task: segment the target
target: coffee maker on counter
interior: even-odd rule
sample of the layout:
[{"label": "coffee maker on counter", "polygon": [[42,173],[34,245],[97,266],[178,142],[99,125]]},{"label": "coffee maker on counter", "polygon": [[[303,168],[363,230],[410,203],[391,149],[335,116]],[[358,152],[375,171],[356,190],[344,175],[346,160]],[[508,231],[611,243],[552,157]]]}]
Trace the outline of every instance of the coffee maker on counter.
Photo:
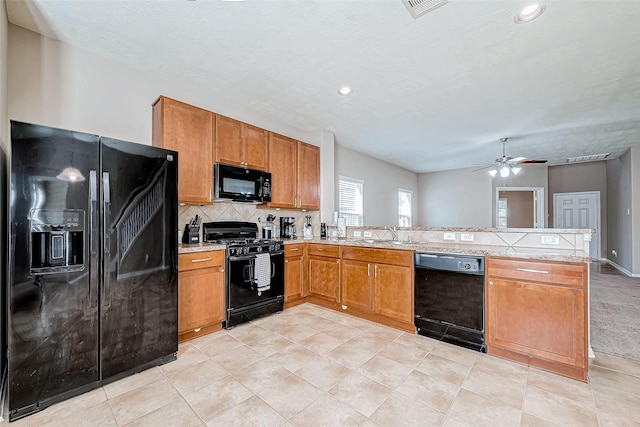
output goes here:
[{"label": "coffee maker on counter", "polygon": [[296,228],[294,223],[295,221],[295,217],[280,217],[280,237],[284,239],[297,239],[296,232]]}]

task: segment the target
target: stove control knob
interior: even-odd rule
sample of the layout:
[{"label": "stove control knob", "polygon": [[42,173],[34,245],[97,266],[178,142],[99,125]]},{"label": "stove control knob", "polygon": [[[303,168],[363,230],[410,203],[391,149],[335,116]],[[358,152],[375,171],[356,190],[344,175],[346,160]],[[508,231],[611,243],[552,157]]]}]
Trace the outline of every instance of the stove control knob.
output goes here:
[{"label": "stove control knob", "polygon": [[273,251],[275,250],[275,246],[277,246],[272,244],[270,245],[269,246],[269,251]]},{"label": "stove control knob", "polygon": [[262,248],[261,246],[257,246],[256,249],[256,250],[258,253],[262,252]]},{"label": "stove control knob", "polygon": [[248,254],[249,252],[249,247],[245,247],[243,248],[242,249],[242,250],[244,254]]}]

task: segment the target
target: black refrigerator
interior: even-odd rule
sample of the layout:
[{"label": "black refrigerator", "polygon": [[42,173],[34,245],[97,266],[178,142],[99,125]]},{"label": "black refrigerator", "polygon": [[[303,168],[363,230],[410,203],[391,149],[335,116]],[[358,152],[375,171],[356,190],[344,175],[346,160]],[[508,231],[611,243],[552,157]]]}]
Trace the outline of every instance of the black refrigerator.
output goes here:
[{"label": "black refrigerator", "polygon": [[10,212],[8,303],[8,390],[10,419],[14,420],[111,381],[175,359],[177,350],[177,261],[177,152],[79,132],[11,121]]}]

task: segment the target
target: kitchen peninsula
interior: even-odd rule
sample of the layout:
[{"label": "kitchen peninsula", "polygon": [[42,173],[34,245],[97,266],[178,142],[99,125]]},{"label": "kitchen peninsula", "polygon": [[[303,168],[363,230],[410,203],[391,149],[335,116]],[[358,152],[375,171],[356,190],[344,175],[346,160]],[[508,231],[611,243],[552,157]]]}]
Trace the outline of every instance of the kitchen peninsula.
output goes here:
[{"label": "kitchen peninsula", "polygon": [[[392,239],[391,231],[383,227],[349,227],[345,240],[285,240],[285,309],[306,301],[414,333],[414,286],[413,253],[423,251],[442,253],[482,255],[486,260],[484,311],[487,349],[488,353],[534,366],[587,382],[588,358],[588,283],[589,243],[593,230],[537,229],[428,228],[422,227],[400,228],[396,240]],[[180,257],[202,251],[223,252],[219,245],[201,244],[179,248]]]}]

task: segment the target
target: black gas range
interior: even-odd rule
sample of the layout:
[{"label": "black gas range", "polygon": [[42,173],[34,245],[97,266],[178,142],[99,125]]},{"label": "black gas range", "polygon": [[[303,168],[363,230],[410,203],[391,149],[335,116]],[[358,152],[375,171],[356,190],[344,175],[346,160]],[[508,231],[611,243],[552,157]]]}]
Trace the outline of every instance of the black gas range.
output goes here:
[{"label": "black gas range", "polygon": [[225,328],[230,328],[238,324],[269,314],[282,311],[284,304],[284,245],[282,241],[267,239],[257,239],[258,227],[256,223],[236,221],[217,221],[203,224],[203,241],[210,243],[217,243],[226,245],[226,317]]}]

